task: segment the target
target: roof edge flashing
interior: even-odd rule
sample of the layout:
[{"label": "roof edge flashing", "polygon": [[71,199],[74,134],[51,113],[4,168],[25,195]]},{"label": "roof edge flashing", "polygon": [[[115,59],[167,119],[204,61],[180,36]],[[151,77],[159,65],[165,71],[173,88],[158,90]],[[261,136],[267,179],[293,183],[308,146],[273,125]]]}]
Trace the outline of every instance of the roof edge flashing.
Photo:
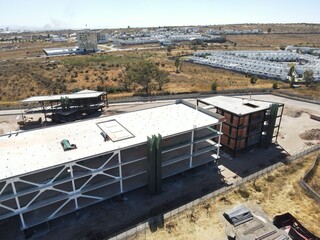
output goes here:
[{"label": "roof edge flashing", "polygon": [[183,104],[189,107],[197,110],[201,112],[217,119],[218,119],[219,124],[220,122],[225,122],[225,117],[217,113],[212,112],[208,110],[196,105],[185,100],[180,99],[176,101],[176,104]]}]

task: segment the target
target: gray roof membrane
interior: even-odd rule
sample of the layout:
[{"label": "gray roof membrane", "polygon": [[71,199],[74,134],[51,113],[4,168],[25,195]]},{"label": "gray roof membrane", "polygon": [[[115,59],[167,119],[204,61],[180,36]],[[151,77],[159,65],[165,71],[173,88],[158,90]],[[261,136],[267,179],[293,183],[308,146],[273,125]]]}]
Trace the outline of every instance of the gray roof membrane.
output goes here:
[{"label": "gray roof membrane", "polygon": [[242,205],[240,205],[224,213],[225,218],[232,224],[235,226],[241,225],[242,224],[253,219],[253,216],[249,210],[249,209]]}]

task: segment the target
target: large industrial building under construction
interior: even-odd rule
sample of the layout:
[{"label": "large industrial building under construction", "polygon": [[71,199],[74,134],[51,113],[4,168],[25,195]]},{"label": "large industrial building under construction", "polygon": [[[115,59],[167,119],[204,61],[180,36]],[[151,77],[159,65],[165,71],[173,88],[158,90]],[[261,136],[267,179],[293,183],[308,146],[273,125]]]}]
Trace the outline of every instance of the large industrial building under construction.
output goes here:
[{"label": "large industrial building under construction", "polygon": [[219,158],[219,152],[222,124],[225,118],[217,114],[183,101],[179,101],[175,104],[112,116],[55,126],[47,128],[4,135],[0,136],[0,221],[15,216],[20,218],[21,229],[26,229],[31,227],[85,207],[143,186],[148,186],[149,193],[156,193],[161,191],[161,180],[168,177],[205,163],[212,162]]}]

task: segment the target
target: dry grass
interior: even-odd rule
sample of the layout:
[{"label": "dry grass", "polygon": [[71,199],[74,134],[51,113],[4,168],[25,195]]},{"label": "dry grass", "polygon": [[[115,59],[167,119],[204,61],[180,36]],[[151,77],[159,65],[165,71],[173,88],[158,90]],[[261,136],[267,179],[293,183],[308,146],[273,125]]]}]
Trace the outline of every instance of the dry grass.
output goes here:
[{"label": "dry grass", "polygon": [[311,188],[319,194],[320,194],[320,165],[319,163],[316,167],[316,169],[314,173],[310,179],[309,179],[308,183]]},{"label": "dry grass", "polygon": [[320,25],[318,24],[293,23],[295,24],[236,24],[222,25],[218,25],[212,26],[216,29],[220,27],[222,30],[225,29],[260,29],[264,31],[265,32],[267,32],[268,28],[271,28],[271,33],[312,33],[316,32],[319,33],[320,31]]},{"label": "dry grass", "polygon": [[[111,88],[116,91],[121,88],[124,75],[125,65],[145,58],[160,64],[160,69],[164,69],[170,72],[170,83],[164,86],[164,91],[178,93],[176,92],[211,91],[211,84],[217,80],[219,90],[223,89],[244,88],[250,87],[259,88],[270,88],[272,85],[272,80],[259,80],[254,86],[250,84],[249,78],[241,74],[219,69],[188,63],[183,63],[182,70],[180,74],[175,73],[174,61],[168,60],[166,50],[160,51],[145,51],[119,54],[119,53],[93,55],[89,56],[79,56],[61,57],[46,59],[42,59],[7,61],[0,66],[0,90],[1,102],[10,102],[20,100],[30,96],[39,95],[48,95],[69,92],[75,89],[91,89],[95,90],[103,88]],[[129,96],[133,94],[133,93],[124,93],[124,95]],[[113,94],[108,94],[112,98]]]},{"label": "dry grass", "polygon": [[265,35],[254,35],[248,36],[242,35],[228,36],[227,39],[233,42],[238,43],[236,49],[243,48],[252,48],[252,47],[265,49],[267,46],[276,50],[281,46],[294,45],[298,45],[316,47],[320,47],[320,43],[319,34],[272,34],[268,35],[264,34]]},{"label": "dry grass", "polygon": [[[189,63],[183,63],[181,74],[175,74],[174,61],[168,60],[166,49],[145,50],[143,51],[101,54],[82,56],[77,56],[46,58],[31,58],[43,54],[42,48],[75,46],[75,43],[54,43],[41,42],[29,43],[0,43],[0,46],[15,45],[16,49],[0,51],[0,59],[8,59],[0,64],[0,102],[2,106],[10,106],[16,101],[35,95],[46,95],[70,92],[75,89],[91,89],[95,90],[105,88],[111,89],[110,93],[116,91],[115,97],[122,95],[129,96],[135,93],[120,93],[125,67],[128,63],[137,61],[141,59],[148,59],[160,64],[160,68],[170,72],[170,83],[164,86],[164,91],[176,93],[180,92],[207,91],[211,90],[211,84],[216,81],[218,86],[218,90],[244,88],[270,88],[273,81],[259,79],[256,85],[251,85],[249,79],[242,74]],[[320,46],[319,34],[265,34],[263,35],[249,35],[227,36],[227,40],[232,41],[222,44],[212,44],[203,47],[199,46],[199,50],[203,49],[277,49],[281,46],[289,44],[298,44],[312,46]],[[266,31],[269,26],[274,32],[302,32],[307,33],[320,32],[320,25],[301,24],[245,25],[234,25],[219,26],[223,29],[245,29],[260,28]],[[319,97],[319,86],[314,87],[289,90],[304,95]],[[189,42],[176,47],[172,52],[172,56],[188,54],[192,53]],[[237,46],[234,48],[232,42],[237,42]],[[286,84],[281,83],[279,87],[283,88]],[[112,98],[113,94],[108,95]]]},{"label": "dry grass", "polygon": [[286,89],[286,91],[290,93],[297,94],[305,96],[312,97],[318,99],[320,99],[320,83],[318,83],[308,87],[304,86],[303,86],[300,88],[293,89],[291,88]]},{"label": "dry grass", "polygon": [[134,239],[214,239],[226,239],[225,231],[227,230],[222,219],[222,214],[224,210],[232,208],[235,204],[244,203],[250,207],[250,204],[254,205],[258,204],[267,214],[271,218],[279,214],[289,212],[297,218],[305,227],[316,235],[320,235],[320,226],[316,223],[320,223],[320,210],[316,201],[306,195],[299,183],[300,179],[311,166],[315,158],[320,153],[318,152],[306,156],[292,164],[281,167],[265,176],[259,177],[255,182],[251,181],[240,188],[205,202],[168,220],[163,228],[152,234],[149,230],[145,233],[141,233],[138,237],[134,237]]},{"label": "dry grass", "polygon": [[44,55],[43,49],[46,48],[51,48],[68,47],[72,47],[76,46],[76,43],[72,43],[64,42],[60,43],[42,42],[30,42],[12,43],[8,43],[0,42],[0,47],[8,46],[12,46],[16,47],[14,49],[2,50],[0,52],[0,60],[5,60],[9,59],[13,60],[18,58],[20,59],[36,57]]}]

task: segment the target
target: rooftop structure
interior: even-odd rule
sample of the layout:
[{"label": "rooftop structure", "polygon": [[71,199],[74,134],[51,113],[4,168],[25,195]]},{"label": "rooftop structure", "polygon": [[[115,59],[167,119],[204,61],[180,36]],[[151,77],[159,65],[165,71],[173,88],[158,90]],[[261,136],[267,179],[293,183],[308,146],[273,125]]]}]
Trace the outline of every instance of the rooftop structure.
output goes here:
[{"label": "rooftop structure", "polygon": [[271,103],[268,102],[258,101],[251,99],[243,99],[231,97],[221,96],[216,96],[214,97],[206,98],[201,100],[220,109],[230,112],[231,112],[240,116],[245,115],[264,110],[269,109]]},{"label": "rooftop structure", "polygon": [[295,239],[288,236],[288,234],[283,230],[278,228],[270,222],[268,218],[264,212],[260,209],[253,206],[256,209],[252,213],[249,209],[242,205],[240,205],[224,213],[225,218],[232,225],[228,227],[228,239],[251,240],[287,240]]},{"label": "rooftop structure", "polygon": [[223,125],[222,130],[223,135],[221,141],[223,148],[227,151],[232,153],[233,157],[235,157],[237,153],[255,145],[267,147],[271,142],[276,142],[279,131],[284,106],[283,104],[260,101],[254,100],[250,98],[248,99],[244,99],[232,97],[217,96],[198,100],[197,101],[198,106],[202,106],[206,109],[224,116],[226,120]]},{"label": "rooftop structure", "polygon": [[45,114],[45,118],[49,117],[55,122],[66,122],[73,121],[91,113],[93,113],[99,110],[106,106],[106,93],[97,91],[87,90],[82,91],[70,94],[65,94],[45,96],[36,96],[30,97],[21,101],[22,104],[27,105],[32,105],[32,108],[26,111],[26,113],[37,112],[42,112]]},{"label": "rooftop structure", "polygon": [[[220,132],[214,128],[221,129],[224,117],[183,101],[176,104],[112,116],[51,127],[43,129],[16,133],[0,136],[0,220],[13,216],[19,216],[22,230],[28,228],[76,210],[145,185],[154,190],[154,186],[161,186],[161,180],[167,177],[208,162],[212,162],[219,158]],[[162,188],[156,187],[157,191]]]}]

